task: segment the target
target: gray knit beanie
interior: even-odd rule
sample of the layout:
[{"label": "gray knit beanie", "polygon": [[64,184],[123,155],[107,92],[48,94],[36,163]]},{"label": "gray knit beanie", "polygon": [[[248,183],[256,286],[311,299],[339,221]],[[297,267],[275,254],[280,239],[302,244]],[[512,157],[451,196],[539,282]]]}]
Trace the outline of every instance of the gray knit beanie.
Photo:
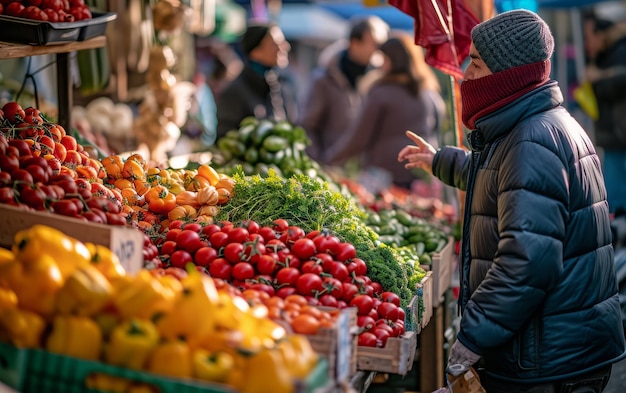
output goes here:
[{"label": "gray knit beanie", "polygon": [[549,27],[536,13],[526,10],[518,9],[499,14],[494,17],[475,26],[471,32],[471,37],[476,49],[491,72],[496,73],[511,68],[550,59],[554,49],[554,39]]}]

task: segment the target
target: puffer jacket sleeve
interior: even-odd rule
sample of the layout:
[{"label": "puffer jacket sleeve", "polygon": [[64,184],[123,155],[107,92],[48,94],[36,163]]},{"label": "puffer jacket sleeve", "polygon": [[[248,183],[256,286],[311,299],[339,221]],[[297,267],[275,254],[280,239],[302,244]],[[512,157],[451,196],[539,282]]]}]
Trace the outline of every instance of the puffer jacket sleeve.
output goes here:
[{"label": "puffer jacket sleeve", "polygon": [[[498,238],[497,251],[486,277],[471,296],[463,315],[458,339],[471,350],[478,353],[485,349],[503,344],[512,338],[539,310],[548,292],[556,286],[563,271],[563,246],[568,218],[567,205],[570,198],[568,186],[568,175],[570,171],[566,164],[566,159],[554,153],[559,150],[550,145],[551,137],[538,139],[521,141],[502,147],[506,152],[496,174],[489,176],[497,187],[497,224]],[[552,130],[539,121],[532,124],[531,134],[550,135]],[[476,182],[474,189],[474,197],[480,200],[485,189],[486,184]],[[486,219],[478,216],[477,220]]]},{"label": "puffer jacket sleeve", "polygon": [[432,170],[433,174],[446,184],[458,188],[463,191],[466,191],[469,165],[470,161],[470,153],[460,148],[447,146],[438,151],[433,159]]}]

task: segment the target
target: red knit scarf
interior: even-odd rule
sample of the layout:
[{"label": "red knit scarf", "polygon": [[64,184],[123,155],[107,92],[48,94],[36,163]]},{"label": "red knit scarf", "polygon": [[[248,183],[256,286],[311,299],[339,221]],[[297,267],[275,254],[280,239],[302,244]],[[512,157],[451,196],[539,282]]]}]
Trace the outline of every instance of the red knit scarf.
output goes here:
[{"label": "red knit scarf", "polygon": [[516,67],[473,80],[464,80],[461,85],[462,119],[465,126],[471,130],[475,129],[475,124],[477,120],[503,107],[548,81],[551,67],[549,60],[533,63]]}]

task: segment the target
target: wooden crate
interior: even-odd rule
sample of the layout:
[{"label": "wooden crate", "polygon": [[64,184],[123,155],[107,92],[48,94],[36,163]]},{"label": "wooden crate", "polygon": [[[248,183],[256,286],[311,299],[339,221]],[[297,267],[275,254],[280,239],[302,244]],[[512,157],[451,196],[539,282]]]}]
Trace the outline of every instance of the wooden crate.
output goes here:
[{"label": "wooden crate", "polygon": [[412,298],[410,303],[405,309],[405,327],[407,331],[414,331],[419,334],[423,328],[427,325],[431,318],[433,313],[432,300],[433,272],[429,270],[416,288],[417,295]]},{"label": "wooden crate", "polygon": [[328,367],[329,379],[339,384],[347,382],[357,372],[357,354],[356,350],[358,337],[356,336],[357,322],[356,308],[352,307],[340,310],[335,326],[331,328],[320,328],[316,334],[307,336],[315,352],[328,360]]},{"label": "wooden crate", "polygon": [[450,237],[442,250],[438,253],[433,255],[431,265],[421,265],[426,270],[432,271],[433,275],[433,297],[432,306],[436,308],[440,305],[445,293],[450,286],[453,268],[454,256],[454,238]]},{"label": "wooden crate", "polygon": [[416,354],[418,333],[411,331],[405,332],[401,337],[390,337],[387,341],[385,347],[381,348],[357,346],[357,369],[365,371],[372,371],[404,375],[412,368]]},{"label": "wooden crate", "polygon": [[70,236],[82,241],[106,246],[113,250],[128,273],[135,273],[143,267],[143,233],[136,228],[91,223],[68,217],[43,211],[29,211],[6,204],[0,204],[0,246],[10,247],[17,232],[31,227],[36,224],[43,224],[57,229]]},{"label": "wooden crate", "polygon": [[431,319],[433,314],[434,292],[434,272],[427,272],[426,276],[423,278],[418,286],[418,299],[421,297],[424,306],[422,311],[419,307],[415,307],[416,315],[416,320],[419,321],[420,328],[422,329],[428,324]]}]

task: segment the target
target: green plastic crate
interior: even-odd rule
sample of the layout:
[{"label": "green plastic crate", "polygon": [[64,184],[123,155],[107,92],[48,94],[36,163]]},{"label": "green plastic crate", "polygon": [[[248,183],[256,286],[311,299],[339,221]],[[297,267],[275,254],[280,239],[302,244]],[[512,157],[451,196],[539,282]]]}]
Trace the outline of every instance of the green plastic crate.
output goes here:
[{"label": "green plastic crate", "polygon": [[[8,344],[0,344],[0,381],[9,386],[23,393],[58,393],[98,393],[85,385],[86,378],[93,373],[101,373],[123,378],[131,381],[150,384],[158,388],[159,393],[237,393],[227,385],[198,382],[194,380],[175,379],[113,366],[103,363],[83,360],[35,349],[18,349]],[[327,362],[322,358],[318,364],[304,381],[296,381],[296,393],[313,393],[314,390],[327,384]]]}]

